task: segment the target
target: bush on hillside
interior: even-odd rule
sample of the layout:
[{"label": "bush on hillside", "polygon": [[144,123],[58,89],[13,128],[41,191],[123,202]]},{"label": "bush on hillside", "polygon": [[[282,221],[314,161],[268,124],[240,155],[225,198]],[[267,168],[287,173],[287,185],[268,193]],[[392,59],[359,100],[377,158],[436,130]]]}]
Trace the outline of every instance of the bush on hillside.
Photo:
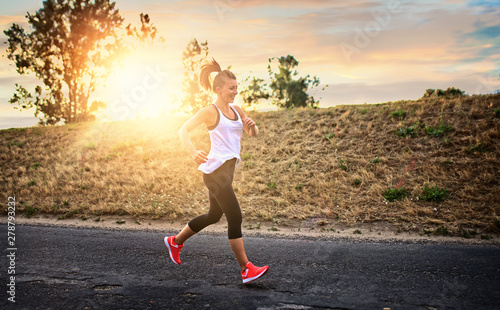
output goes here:
[{"label": "bush on hillside", "polygon": [[445,90],[439,89],[427,89],[422,98],[436,97],[441,98],[456,98],[466,96],[465,91],[461,91],[460,89],[453,87],[449,87],[449,88]]}]

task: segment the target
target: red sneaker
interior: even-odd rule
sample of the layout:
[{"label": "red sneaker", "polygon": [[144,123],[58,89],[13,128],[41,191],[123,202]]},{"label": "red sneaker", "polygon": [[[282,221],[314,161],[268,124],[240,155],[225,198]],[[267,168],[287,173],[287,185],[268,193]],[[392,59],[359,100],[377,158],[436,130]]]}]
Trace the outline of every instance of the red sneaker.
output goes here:
[{"label": "red sneaker", "polygon": [[182,264],[181,263],[179,255],[180,251],[184,246],[183,244],[181,245],[176,244],[174,241],[175,236],[169,236],[171,237],[166,237],[164,238],[164,242],[167,247],[168,248],[171,260],[178,265]]},{"label": "red sneaker", "polygon": [[257,279],[264,275],[268,270],[269,266],[258,267],[253,265],[251,262],[248,262],[245,269],[246,270],[241,272],[243,283],[247,283]]}]

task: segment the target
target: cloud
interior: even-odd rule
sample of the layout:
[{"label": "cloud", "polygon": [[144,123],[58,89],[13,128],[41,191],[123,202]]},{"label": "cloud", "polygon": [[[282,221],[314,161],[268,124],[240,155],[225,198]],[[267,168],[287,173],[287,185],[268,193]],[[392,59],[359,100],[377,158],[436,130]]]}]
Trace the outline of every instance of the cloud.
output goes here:
[{"label": "cloud", "polygon": [[500,37],[500,25],[494,25],[496,26],[492,26],[480,28],[475,31],[469,35],[477,39],[478,40],[492,40]]},{"label": "cloud", "polygon": [[[116,5],[125,19],[124,24],[139,24],[139,12],[148,13],[161,34],[167,41],[167,49],[158,52],[164,54],[166,62],[176,64],[182,69],[182,51],[192,37],[208,43],[210,56],[214,56],[224,66],[233,65],[233,71],[243,77],[249,74],[267,78],[268,58],[292,54],[300,63],[298,68],[300,75],[318,75],[323,83],[339,86],[327,88],[326,102],[338,102],[337,95],[345,102],[376,102],[419,97],[426,88],[442,88],[457,86],[473,92],[479,76],[500,65],[498,56],[500,25],[497,20],[500,12],[499,1],[440,1],[422,0],[379,1],[281,0],[272,1],[256,0],[214,0],[164,1],[160,2],[123,0]],[[366,34],[371,31],[366,46],[358,47],[359,52],[353,53],[349,63],[340,48],[342,42],[356,47],[356,36],[360,30]],[[7,90],[7,96],[14,91],[13,83],[21,78],[13,71],[5,72],[0,61],[0,83],[10,86],[0,90],[2,96]],[[0,16],[0,26],[8,27],[11,23],[26,20],[21,16]],[[399,10],[389,13],[388,3],[400,3]]]},{"label": "cloud", "polygon": [[25,17],[26,16],[12,16],[0,15],[0,31],[1,29],[0,38],[0,42],[2,42],[6,41],[6,37],[7,38],[3,32],[3,31],[8,29],[13,25],[11,24],[15,23],[22,27],[26,29],[30,26]]},{"label": "cloud", "polygon": [[474,8],[479,9],[480,13],[483,14],[487,14],[496,12],[500,6],[500,1],[498,0],[474,0],[467,3],[467,6],[470,7]]}]

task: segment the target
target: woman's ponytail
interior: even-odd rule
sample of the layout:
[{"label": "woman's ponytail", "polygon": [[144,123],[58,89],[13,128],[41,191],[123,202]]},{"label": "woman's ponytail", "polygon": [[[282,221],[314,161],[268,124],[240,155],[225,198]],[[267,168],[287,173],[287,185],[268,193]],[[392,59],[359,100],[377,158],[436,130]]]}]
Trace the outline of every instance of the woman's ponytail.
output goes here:
[{"label": "woman's ponytail", "polygon": [[201,66],[200,80],[200,84],[204,89],[208,91],[212,88],[211,86],[210,77],[211,73],[216,72],[221,72],[221,68],[219,64],[216,62],[214,58],[211,59],[213,60]]},{"label": "woman's ponytail", "polygon": [[[232,79],[236,79],[236,76],[231,71],[227,70],[222,70],[219,64],[218,64],[213,57],[212,60],[206,64],[202,65],[200,75],[200,85],[207,91],[211,90],[215,91],[216,87],[222,87],[224,83],[223,79],[227,78]],[[213,81],[213,85],[211,85],[210,76],[212,72],[218,72]]]}]

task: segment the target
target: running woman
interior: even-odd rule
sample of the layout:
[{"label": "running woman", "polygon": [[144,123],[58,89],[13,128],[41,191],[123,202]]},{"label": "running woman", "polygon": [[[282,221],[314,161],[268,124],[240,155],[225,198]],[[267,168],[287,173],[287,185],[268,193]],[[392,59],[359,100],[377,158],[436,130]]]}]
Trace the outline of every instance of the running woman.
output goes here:
[{"label": "running woman", "polygon": [[[230,245],[240,266],[243,283],[247,283],[259,278],[268,271],[268,266],[260,267],[254,266],[247,258],[242,237],[242,215],[240,207],[232,186],[233,177],[235,169],[241,160],[240,155],[240,142],[243,130],[250,136],[257,136],[258,129],[255,123],[239,106],[231,104],[238,93],[236,77],[230,70],[222,70],[218,63],[214,59],[201,67],[200,80],[201,86],[208,91],[212,90],[217,96],[216,103],[201,109],[179,129],[180,139],[192,158],[199,166],[198,170],[203,171],[203,180],[209,192],[209,199],[210,207],[208,212],[193,219],[177,235],[163,238],[173,263],[181,264],[179,254],[184,245],[185,241],[206,227],[219,221],[224,213],[228,223],[228,237]],[[211,148],[209,153],[196,149],[191,142],[189,133],[201,124],[205,124],[210,134]],[[212,72],[217,72],[211,86],[210,76]]]}]

